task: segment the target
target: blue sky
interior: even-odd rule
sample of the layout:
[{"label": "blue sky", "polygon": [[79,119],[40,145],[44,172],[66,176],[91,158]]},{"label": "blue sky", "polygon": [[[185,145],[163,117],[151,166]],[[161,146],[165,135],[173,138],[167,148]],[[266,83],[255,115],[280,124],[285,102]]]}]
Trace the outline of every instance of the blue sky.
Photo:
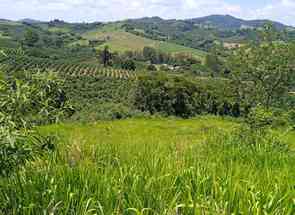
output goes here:
[{"label": "blue sky", "polygon": [[295,0],[0,0],[0,18],[12,19],[15,20],[25,18],[30,18],[42,20],[50,20],[56,18],[72,22],[95,21],[108,21],[119,20],[129,18],[136,18],[146,16],[159,16],[165,18],[179,18],[177,19],[197,17],[214,14],[228,14],[246,19],[270,19],[295,26]]}]

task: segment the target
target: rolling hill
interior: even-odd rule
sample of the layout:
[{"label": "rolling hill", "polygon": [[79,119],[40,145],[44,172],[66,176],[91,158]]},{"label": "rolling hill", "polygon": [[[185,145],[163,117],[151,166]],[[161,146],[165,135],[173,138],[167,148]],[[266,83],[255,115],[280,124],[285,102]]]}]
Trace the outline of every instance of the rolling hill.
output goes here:
[{"label": "rolling hill", "polygon": [[72,46],[77,44],[89,47],[89,41],[94,40],[100,41],[94,48],[99,49],[108,44],[111,50],[121,52],[142,50],[145,46],[149,46],[161,51],[171,53],[189,53],[202,60],[205,55],[217,42],[221,44],[234,44],[243,43],[249,41],[254,41],[258,39],[258,29],[270,21],[279,31],[286,30],[287,34],[287,39],[295,39],[295,28],[281,23],[267,20],[245,20],[226,15],[212,15],[205,17],[181,20],[172,19],[166,20],[159,17],[147,17],[139,19],[132,19],[114,22],[103,23],[99,22],[87,23],[69,23],[56,19],[49,22],[45,22],[29,19],[25,19],[18,21],[12,21],[0,19],[0,47],[18,47],[24,36],[24,32],[28,29],[36,31],[39,35],[41,39],[50,37],[49,39],[54,42],[62,38],[65,46]]},{"label": "rolling hill", "polygon": [[202,50],[207,51],[217,42],[215,41],[230,43],[242,43],[259,39],[259,31],[265,24],[270,23],[279,31],[286,30],[288,39],[295,39],[295,27],[285,25],[281,23],[269,20],[244,20],[227,15],[212,15],[204,17],[182,20],[173,19],[169,20],[162,19],[159,17],[155,17],[127,20],[124,22],[128,32],[157,40],[163,40],[179,44],[185,46]]},{"label": "rolling hill", "polygon": [[245,20],[228,15],[209,15],[211,16],[206,16],[204,17],[191,19],[185,21],[189,21],[193,23],[193,24],[204,25],[222,30],[235,30],[249,28],[249,29],[254,28],[258,28],[262,27],[267,23],[272,23],[276,29],[280,30],[284,30],[286,28],[291,27],[281,23],[269,20]]},{"label": "rolling hill", "polygon": [[135,35],[131,33],[127,32],[122,28],[120,24],[108,24],[101,28],[95,29],[82,34],[82,37],[87,40],[83,40],[78,42],[83,45],[87,44],[88,40],[99,40],[106,41],[102,45],[95,47],[99,49],[107,45],[109,46],[111,50],[120,52],[125,51],[141,51],[144,47],[149,46],[161,51],[173,54],[182,53],[190,53],[197,58],[203,58],[206,53],[202,51],[173,43],[163,41],[159,41]]}]

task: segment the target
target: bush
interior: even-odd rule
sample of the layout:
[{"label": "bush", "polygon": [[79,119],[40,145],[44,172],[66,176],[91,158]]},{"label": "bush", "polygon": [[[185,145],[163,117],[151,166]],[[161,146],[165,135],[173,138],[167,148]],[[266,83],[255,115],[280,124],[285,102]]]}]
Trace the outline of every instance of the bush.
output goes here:
[{"label": "bush", "polygon": [[59,81],[54,77],[44,73],[45,74],[29,74],[28,76],[21,74],[22,79],[18,79],[14,76],[10,77],[7,79],[1,78],[0,83],[0,175],[6,176],[13,172],[23,165],[29,160],[34,159],[34,157],[41,154],[45,151],[54,149],[54,138],[50,137],[44,137],[36,133],[31,130],[34,125],[55,122],[66,114],[68,106],[67,100],[63,92],[59,87]]},{"label": "bush", "polygon": [[147,70],[150,71],[157,71],[157,69],[155,65],[151,64],[149,66],[148,64]]},{"label": "bush", "polygon": [[134,71],[136,68],[135,62],[133,60],[129,59],[125,60],[121,63],[121,68],[126,70],[130,70]]},{"label": "bush", "polygon": [[264,129],[272,126],[274,121],[274,113],[269,109],[267,109],[260,105],[259,105],[256,107],[251,109],[251,110],[246,119],[246,123],[250,126],[251,129],[255,130]]},{"label": "bush", "polygon": [[261,130],[274,127],[285,127],[292,123],[292,111],[288,112],[287,113],[285,109],[264,108],[263,106],[259,105],[256,107],[251,109],[251,110],[246,119],[246,121],[252,130]]},{"label": "bush", "polygon": [[15,124],[11,121],[10,117],[4,115],[0,113],[0,176],[7,176],[11,173],[17,170],[20,166],[24,165],[26,161],[34,159],[38,155],[42,154],[48,150],[54,150],[55,146],[55,138],[51,137],[52,136],[45,137],[31,131],[22,131],[18,130]]},{"label": "bush", "polygon": [[106,103],[102,103],[94,104],[88,107],[83,108],[81,111],[75,113],[71,118],[71,120],[76,120],[84,122],[103,120],[113,120],[124,119],[137,116],[144,116],[145,114],[131,108],[121,103],[117,103],[107,102]]},{"label": "bush", "polygon": [[288,112],[288,116],[289,122],[294,129],[295,129],[295,110],[293,110],[295,109],[291,110]]},{"label": "bush", "polygon": [[20,79],[13,77],[8,80],[0,80],[0,113],[10,116],[12,121],[16,124],[18,128],[26,127],[55,122],[66,116],[72,112],[71,106],[68,101],[64,91],[60,87],[62,82],[53,73],[36,73],[30,74],[28,73]]}]

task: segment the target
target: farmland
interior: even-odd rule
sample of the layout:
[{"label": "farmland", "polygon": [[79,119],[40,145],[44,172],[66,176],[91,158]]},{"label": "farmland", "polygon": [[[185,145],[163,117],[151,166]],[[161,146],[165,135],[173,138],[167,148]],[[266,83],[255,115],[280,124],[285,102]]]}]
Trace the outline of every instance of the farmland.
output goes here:
[{"label": "farmland", "polygon": [[[46,21],[27,19],[18,21],[0,20],[0,215],[69,215],[249,215],[295,215],[295,98],[294,94],[295,78],[295,41],[292,27],[276,22],[261,20],[248,21],[225,15],[213,15],[208,17],[185,20],[165,20],[159,17],[141,18],[112,22],[72,23],[57,19]],[[81,1],[74,1],[74,6],[79,5]]]},{"label": "farmland", "polygon": [[[205,52],[172,43],[164,42],[157,41],[142,37],[131,34],[122,30],[120,26],[114,24],[112,25],[108,25],[98,30],[87,32],[82,35],[85,39],[92,40],[90,39],[106,40],[106,43],[103,45],[108,45],[112,50],[121,52],[124,51],[137,51],[142,49],[147,46],[152,47],[160,51],[171,53],[190,53],[194,56],[198,58],[204,58]],[[83,44],[83,41],[80,43]]]}]

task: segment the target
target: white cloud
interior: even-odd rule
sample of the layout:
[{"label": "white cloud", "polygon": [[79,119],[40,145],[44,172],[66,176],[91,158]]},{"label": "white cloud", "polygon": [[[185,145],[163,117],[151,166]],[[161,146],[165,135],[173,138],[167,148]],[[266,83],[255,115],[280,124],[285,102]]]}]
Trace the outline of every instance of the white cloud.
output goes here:
[{"label": "white cloud", "polygon": [[0,0],[0,18],[20,19],[29,17],[37,19],[48,20],[55,18],[63,19],[67,21],[103,21],[142,17],[145,16],[159,16],[165,18],[189,18],[203,16],[213,14],[229,14],[240,17],[249,18],[266,18],[278,20],[287,23],[295,25],[295,0],[269,0],[269,3],[260,8],[252,10],[242,6],[238,3],[228,3],[227,0],[13,0]]},{"label": "white cloud", "polygon": [[290,25],[294,25],[295,27],[295,0],[277,0],[268,4],[261,8],[259,8],[253,11],[248,13],[248,17],[252,19],[254,18],[257,19],[269,19],[282,22]]}]

